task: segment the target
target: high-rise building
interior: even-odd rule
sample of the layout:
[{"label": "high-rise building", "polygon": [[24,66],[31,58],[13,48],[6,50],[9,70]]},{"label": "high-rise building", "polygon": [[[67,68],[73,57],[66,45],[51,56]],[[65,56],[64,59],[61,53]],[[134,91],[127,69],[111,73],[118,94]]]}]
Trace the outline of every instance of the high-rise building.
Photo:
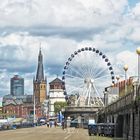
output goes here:
[{"label": "high-rise building", "polygon": [[19,75],[15,75],[12,79],[11,77],[10,85],[11,91],[10,91],[12,96],[20,96],[24,95],[24,78],[20,77]]},{"label": "high-rise building", "polygon": [[36,76],[33,81],[33,89],[36,103],[42,103],[46,100],[47,94],[46,95],[47,89],[47,82],[45,77],[44,76],[43,61],[43,56],[41,52],[41,50],[40,48],[38,59],[38,64]]}]

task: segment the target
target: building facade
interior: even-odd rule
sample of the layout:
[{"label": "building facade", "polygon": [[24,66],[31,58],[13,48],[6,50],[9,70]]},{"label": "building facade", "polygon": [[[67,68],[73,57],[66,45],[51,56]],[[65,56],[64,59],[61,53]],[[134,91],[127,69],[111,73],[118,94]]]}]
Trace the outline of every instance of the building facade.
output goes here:
[{"label": "building facade", "polygon": [[33,92],[35,99],[36,103],[42,103],[46,100],[47,94],[47,82],[45,77],[44,76],[43,61],[43,56],[40,48],[38,59],[38,64],[36,76],[33,81],[33,90],[34,94]]},{"label": "building facade", "polygon": [[[33,118],[34,108],[33,102],[27,102],[27,101],[25,102],[21,99],[9,99],[11,100],[6,100],[3,104],[3,114],[5,114],[4,118],[5,116],[5,118],[9,117],[24,118],[28,120],[32,120],[33,122]],[[36,117],[37,119],[43,116],[43,114],[42,109],[40,104],[36,104],[35,111]]]},{"label": "building facade", "polygon": [[[132,83],[133,79],[131,78],[127,79],[125,82],[125,80],[117,82],[117,83],[109,87],[106,87],[104,93],[104,102],[105,106],[106,106],[111,103],[116,101],[118,98],[123,98],[121,97],[125,96],[125,86],[126,86],[127,92],[131,92],[131,91],[133,88]],[[126,85],[125,84],[126,82]]]},{"label": "building facade", "polygon": [[49,115],[51,116],[55,115],[54,108],[54,103],[57,102],[65,102],[66,100],[65,99],[64,90],[64,86],[63,81],[58,78],[55,79],[51,82],[49,84]]},{"label": "building facade", "polygon": [[12,79],[11,77],[10,84],[10,90],[11,88],[10,92],[12,96],[20,96],[24,95],[24,78],[20,77],[19,75],[15,75]]}]

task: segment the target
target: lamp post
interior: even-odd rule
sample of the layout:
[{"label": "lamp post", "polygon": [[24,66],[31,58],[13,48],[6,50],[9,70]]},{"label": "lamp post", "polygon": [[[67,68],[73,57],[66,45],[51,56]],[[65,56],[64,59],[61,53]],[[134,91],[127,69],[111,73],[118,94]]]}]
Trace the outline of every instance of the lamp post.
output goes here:
[{"label": "lamp post", "polygon": [[125,74],[125,96],[127,93],[127,75],[128,65],[124,65],[123,70],[124,68]]},{"label": "lamp post", "polygon": [[119,98],[120,97],[119,88],[119,78],[120,80],[119,74],[117,77],[116,75],[117,82],[118,94]]},{"label": "lamp post", "polygon": [[140,47],[136,49],[136,53],[138,54],[138,82],[140,85]]},{"label": "lamp post", "polygon": [[119,87],[119,79],[120,79],[119,75],[117,77],[116,75],[117,84],[118,89]]},{"label": "lamp post", "polygon": [[34,106],[33,111],[34,109],[33,113],[34,111],[33,118],[33,122],[35,126],[36,120],[36,114],[35,110],[36,112],[35,103],[36,105],[35,99],[35,95],[32,96],[34,96],[33,100],[34,98],[34,104],[33,108]]},{"label": "lamp post", "polygon": [[104,95],[104,104],[106,108],[107,102],[107,92],[105,91],[103,91]]}]

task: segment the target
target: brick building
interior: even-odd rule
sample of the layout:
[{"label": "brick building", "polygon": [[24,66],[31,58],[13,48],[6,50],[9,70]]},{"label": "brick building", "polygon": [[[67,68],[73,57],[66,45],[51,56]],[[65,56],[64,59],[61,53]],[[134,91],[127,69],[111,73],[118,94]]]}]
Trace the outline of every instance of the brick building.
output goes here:
[{"label": "brick building", "polygon": [[[29,119],[33,117],[34,107],[33,108],[33,103],[24,102],[20,99],[21,100],[14,99],[16,100],[12,99],[11,100],[7,100],[7,101],[3,103],[3,114],[5,114],[5,117],[11,117],[22,118]],[[41,106],[40,104],[36,104],[36,117],[39,118],[43,116],[43,115],[42,111]]]}]

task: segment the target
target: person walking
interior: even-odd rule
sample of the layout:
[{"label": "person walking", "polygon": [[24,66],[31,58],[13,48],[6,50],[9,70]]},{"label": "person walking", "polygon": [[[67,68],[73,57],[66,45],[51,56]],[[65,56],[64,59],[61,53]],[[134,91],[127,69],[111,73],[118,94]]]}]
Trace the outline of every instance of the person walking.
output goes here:
[{"label": "person walking", "polygon": [[64,131],[65,125],[65,123],[63,119],[62,124],[62,128]]},{"label": "person walking", "polygon": [[57,126],[57,122],[55,120],[54,124],[55,128]]},{"label": "person walking", "polygon": [[47,126],[49,129],[49,122],[47,122]]},{"label": "person walking", "polygon": [[50,128],[52,127],[52,121],[49,122]]}]

